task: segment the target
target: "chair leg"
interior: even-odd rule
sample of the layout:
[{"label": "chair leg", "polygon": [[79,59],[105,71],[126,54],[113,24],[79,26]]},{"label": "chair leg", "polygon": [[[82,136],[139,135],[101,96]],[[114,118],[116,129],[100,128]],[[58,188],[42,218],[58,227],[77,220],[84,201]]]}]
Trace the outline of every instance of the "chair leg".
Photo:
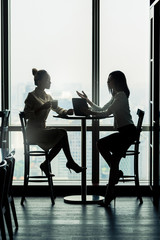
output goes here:
[{"label": "chair leg", "polygon": [[26,193],[28,185],[28,176],[25,176],[24,180],[23,193],[21,200],[21,204],[22,206],[25,200]]},{"label": "chair leg", "polygon": [[137,199],[139,199],[141,205],[143,202],[143,200],[140,192],[139,179],[136,175],[135,180],[135,184],[137,191]]},{"label": "chair leg", "polygon": [[[53,206],[55,203],[54,198],[55,200],[54,194],[53,185],[53,181],[52,176],[49,176],[48,179],[48,185],[49,185],[51,200]],[[48,164],[48,168],[51,173],[51,166],[48,156],[48,152],[46,152],[46,160]]]},{"label": "chair leg", "polygon": [[17,230],[18,228],[18,223],[16,211],[13,197],[11,195],[11,199],[10,202],[13,216],[16,228]]},{"label": "chair leg", "polygon": [[48,176],[48,182],[50,190],[50,193],[52,205],[54,205],[55,204],[54,197],[53,182],[51,175],[49,178]]},{"label": "chair leg", "polygon": [[135,156],[136,160],[135,158],[135,184],[137,192],[137,199],[139,199],[141,205],[143,202],[143,201],[140,191],[139,178],[138,163],[138,156]]},{"label": "chair leg", "polygon": [[6,240],[6,235],[5,228],[4,219],[2,211],[2,209],[0,209],[0,225],[1,235],[3,240]]},{"label": "chair leg", "polygon": [[7,227],[10,238],[11,239],[13,239],[13,232],[12,225],[11,216],[10,209],[8,201],[5,205],[5,214],[4,212]]},{"label": "chair leg", "polygon": [[25,156],[25,162],[24,177],[24,181],[23,192],[21,200],[21,204],[22,206],[25,200],[26,193],[28,185],[28,182],[29,178],[28,180],[29,176],[29,157],[27,156]]}]

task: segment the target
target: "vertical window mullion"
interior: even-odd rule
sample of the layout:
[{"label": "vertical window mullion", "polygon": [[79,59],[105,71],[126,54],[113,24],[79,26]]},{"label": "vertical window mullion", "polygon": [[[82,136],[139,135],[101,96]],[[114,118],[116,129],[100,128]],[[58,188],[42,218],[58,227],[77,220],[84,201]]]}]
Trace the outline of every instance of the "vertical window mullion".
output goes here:
[{"label": "vertical window mullion", "polygon": [[[97,104],[99,104],[99,9],[100,1],[98,0],[93,0],[92,3],[92,101],[96,103]],[[92,183],[94,184],[98,184],[99,182],[99,154],[96,148],[96,143],[99,137],[99,131],[98,129],[99,125],[99,121],[97,120],[93,120],[92,123],[92,130],[93,128],[92,135]]]},{"label": "vertical window mullion", "polygon": [[7,109],[9,109],[9,0],[2,0],[1,3],[1,85],[2,83],[1,90],[2,106],[2,110]]}]

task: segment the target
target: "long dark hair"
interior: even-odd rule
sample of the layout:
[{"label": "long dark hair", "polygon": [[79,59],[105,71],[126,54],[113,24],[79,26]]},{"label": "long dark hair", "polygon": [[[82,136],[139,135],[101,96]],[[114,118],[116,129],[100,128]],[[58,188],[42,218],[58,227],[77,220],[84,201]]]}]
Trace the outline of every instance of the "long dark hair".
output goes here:
[{"label": "long dark hair", "polygon": [[[115,90],[118,92],[120,91],[124,91],[127,97],[129,97],[130,93],[129,89],[127,85],[126,77],[124,73],[120,71],[114,71],[110,73],[109,76],[110,77],[113,79],[110,81],[113,81],[115,86]],[[109,88],[109,90],[112,94],[113,95],[115,94],[113,90],[112,92],[112,89]]]}]

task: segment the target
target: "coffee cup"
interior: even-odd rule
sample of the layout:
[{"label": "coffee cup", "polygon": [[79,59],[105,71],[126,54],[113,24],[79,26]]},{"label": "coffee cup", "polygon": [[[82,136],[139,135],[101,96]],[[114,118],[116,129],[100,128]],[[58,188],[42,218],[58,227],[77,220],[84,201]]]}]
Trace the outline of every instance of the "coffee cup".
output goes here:
[{"label": "coffee cup", "polygon": [[58,106],[58,100],[53,100],[51,103],[53,109],[56,109]]}]

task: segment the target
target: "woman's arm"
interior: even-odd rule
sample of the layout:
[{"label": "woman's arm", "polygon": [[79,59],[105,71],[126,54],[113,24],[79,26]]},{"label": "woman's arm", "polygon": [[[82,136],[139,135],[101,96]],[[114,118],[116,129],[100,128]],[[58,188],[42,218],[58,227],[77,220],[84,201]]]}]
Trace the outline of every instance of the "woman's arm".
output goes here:
[{"label": "woman's arm", "polygon": [[113,98],[106,104],[102,107],[101,107],[94,103],[90,100],[89,100],[87,96],[84,92],[83,90],[82,93],[81,93],[77,91],[78,96],[79,96],[84,99],[86,99],[87,102],[91,107],[90,111],[91,110],[95,112],[97,111],[100,112],[98,111],[103,111],[107,110],[109,106],[110,106],[113,101]]},{"label": "woman's arm", "polygon": [[[53,108],[51,105],[51,109],[57,113],[59,115],[73,115],[73,109],[69,109],[67,110],[58,106],[56,107],[58,108]],[[50,101],[51,101],[52,103],[53,99],[49,94]]]},{"label": "woman's arm", "polygon": [[83,90],[82,93],[81,93],[77,91],[76,91],[79,97],[80,97],[86,100],[86,102],[92,107],[90,108],[96,111],[97,109],[97,111],[101,110],[101,107],[100,107],[91,101],[84,92]]},{"label": "woman's arm", "polygon": [[82,93],[81,93],[77,91],[76,91],[79,97],[80,97],[86,100],[88,104],[92,107],[94,103],[90,100],[89,99],[85,93],[84,92],[83,90]]},{"label": "woman's arm", "polygon": [[104,111],[96,111],[89,109],[87,110],[86,111],[87,116],[88,115],[92,115],[100,117],[107,117],[112,114],[108,109]]},{"label": "woman's arm", "polygon": [[93,111],[104,111],[108,109],[109,107],[113,102],[113,97],[111,100],[102,107],[99,106],[93,103],[92,108]]},{"label": "woman's arm", "polygon": [[118,111],[124,106],[124,102],[125,102],[127,98],[125,94],[126,93],[120,92],[118,92],[111,100],[111,101],[106,104],[102,109],[101,111],[95,111],[91,109],[90,114],[93,115],[105,117],[107,117],[112,114],[113,114]]}]

